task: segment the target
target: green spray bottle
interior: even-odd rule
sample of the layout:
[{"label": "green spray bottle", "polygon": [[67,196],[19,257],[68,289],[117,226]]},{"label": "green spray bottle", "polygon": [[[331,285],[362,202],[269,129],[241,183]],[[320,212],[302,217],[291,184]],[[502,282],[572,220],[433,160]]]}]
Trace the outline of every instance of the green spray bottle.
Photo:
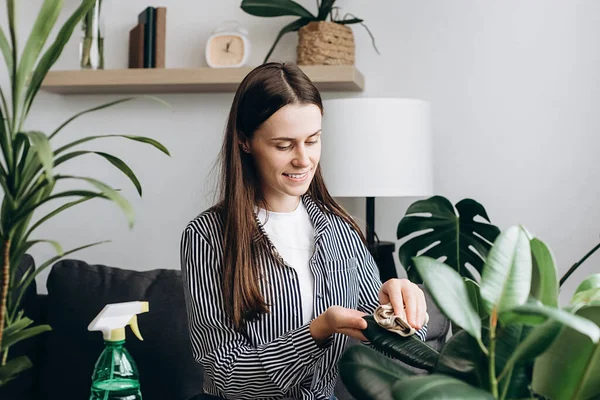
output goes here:
[{"label": "green spray bottle", "polygon": [[137,314],[149,312],[149,302],[135,301],[131,302],[108,304],[104,308],[88,326],[88,331],[100,331],[104,334],[105,348],[96,362],[92,377],[92,385],[89,400],[142,400],[139,379],[139,373],[136,365],[130,354],[124,346],[125,342],[125,328],[128,324],[138,339],[143,340],[137,322]]}]

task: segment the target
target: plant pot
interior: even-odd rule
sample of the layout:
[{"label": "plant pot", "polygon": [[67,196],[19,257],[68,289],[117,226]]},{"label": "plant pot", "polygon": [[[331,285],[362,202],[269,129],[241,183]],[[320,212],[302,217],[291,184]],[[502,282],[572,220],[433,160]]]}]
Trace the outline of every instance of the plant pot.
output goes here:
[{"label": "plant pot", "polygon": [[347,26],[332,22],[324,21],[313,21],[299,29],[299,42],[297,48],[297,65],[353,65],[355,60],[355,44],[352,29]]}]

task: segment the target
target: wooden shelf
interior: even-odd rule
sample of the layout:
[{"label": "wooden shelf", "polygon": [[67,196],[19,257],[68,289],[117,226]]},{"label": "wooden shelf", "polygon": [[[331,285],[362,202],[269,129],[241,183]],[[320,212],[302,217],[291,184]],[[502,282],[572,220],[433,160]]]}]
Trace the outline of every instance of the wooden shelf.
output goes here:
[{"label": "wooden shelf", "polygon": [[[184,69],[146,69],[82,70],[50,71],[43,82],[41,89],[47,92],[66,94],[100,94],[183,93],[218,92],[234,92],[245,75],[252,71],[252,66],[242,68],[224,68],[220,69],[206,68]],[[353,66],[300,66],[321,91],[362,91],[364,87],[364,76]]]}]

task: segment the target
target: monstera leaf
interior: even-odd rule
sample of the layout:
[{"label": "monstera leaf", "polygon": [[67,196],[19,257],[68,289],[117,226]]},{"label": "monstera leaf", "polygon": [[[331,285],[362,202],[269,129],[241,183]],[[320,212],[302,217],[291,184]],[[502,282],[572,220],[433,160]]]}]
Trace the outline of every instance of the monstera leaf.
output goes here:
[{"label": "monstera leaf", "polygon": [[483,268],[484,261],[492,244],[500,232],[498,228],[490,223],[480,222],[474,220],[478,216],[490,222],[487,212],[481,204],[471,199],[464,199],[456,204],[456,210],[448,200],[441,196],[435,196],[428,199],[415,202],[408,209],[405,216],[400,222],[397,229],[397,238],[401,239],[413,234],[419,233],[407,241],[399,248],[399,255],[400,261],[406,270],[409,278],[416,283],[422,283],[421,279],[413,264],[412,258],[418,255],[428,256],[435,259],[446,257],[444,262],[457,271],[461,276],[480,281],[465,265],[472,265],[480,274]]}]

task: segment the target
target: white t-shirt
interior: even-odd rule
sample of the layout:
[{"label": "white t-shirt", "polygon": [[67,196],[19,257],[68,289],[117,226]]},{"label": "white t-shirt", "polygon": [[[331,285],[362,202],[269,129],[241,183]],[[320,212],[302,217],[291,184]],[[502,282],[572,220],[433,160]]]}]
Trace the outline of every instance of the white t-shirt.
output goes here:
[{"label": "white t-shirt", "polygon": [[285,262],[296,271],[301,293],[303,321],[304,325],[312,320],[314,311],[313,306],[314,278],[309,266],[309,262],[314,252],[314,228],[304,204],[301,200],[296,210],[288,213],[274,212],[257,208],[257,214],[269,238]]}]

